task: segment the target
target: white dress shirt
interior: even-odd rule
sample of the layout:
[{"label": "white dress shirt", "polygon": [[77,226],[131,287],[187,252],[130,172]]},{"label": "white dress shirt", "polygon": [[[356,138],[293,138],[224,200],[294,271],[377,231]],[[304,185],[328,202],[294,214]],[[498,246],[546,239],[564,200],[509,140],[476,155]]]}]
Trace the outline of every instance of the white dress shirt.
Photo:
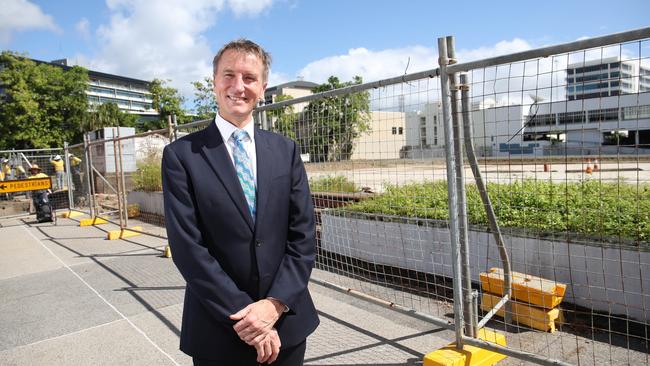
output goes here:
[{"label": "white dress shirt", "polygon": [[[245,150],[251,162],[251,168],[253,175],[255,187],[257,187],[256,153],[254,134],[254,124],[252,120],[249,120],[242,129],[248,133],[250,140],[243,142]],[[215,122],[225,144],[234,167],[233,147],[230,141],[233,132],[239,128],[224,119],[217,113],[215,117]]]}]

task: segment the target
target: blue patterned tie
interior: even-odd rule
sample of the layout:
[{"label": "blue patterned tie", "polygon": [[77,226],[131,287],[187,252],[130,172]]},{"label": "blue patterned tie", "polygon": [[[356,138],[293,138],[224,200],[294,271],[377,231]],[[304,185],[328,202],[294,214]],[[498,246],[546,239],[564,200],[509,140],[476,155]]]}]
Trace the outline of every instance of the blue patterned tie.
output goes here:
[{"label": "blue patterned tie", "polygon": [[251,161],[245,149],[244,144],[249,138],[247,131],[237,129],[237,130],[233,132],[231,137],[229,140],[233,149],[233,155],[236,172],[247,201],[250,212],[254,223],[256,214],[256,193]]}]

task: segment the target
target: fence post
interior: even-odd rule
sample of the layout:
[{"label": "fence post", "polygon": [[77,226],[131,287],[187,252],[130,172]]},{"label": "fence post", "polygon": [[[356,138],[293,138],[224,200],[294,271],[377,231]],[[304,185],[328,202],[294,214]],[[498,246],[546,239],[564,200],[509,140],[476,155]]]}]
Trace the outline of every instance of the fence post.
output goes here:
[{"label": "fence post", "polygon": [[120,223],[120,229],[124,229],[123,217],[122,212],[122,201],[120,191],[120,180],[118,174],[118,156],[116,136],[116,129],[112,127],[112,135],[114,162],[114,171],[116,183],[116,193]]},{"label": "fence post", "polygon": [[64,164],[66,176],[67,185],[68,189],[68,203],[69,201],[68,207],[70,211],[73,206],[72,182],[72,177],[70,164],[69,153],[69,145],[67,141],[64,141]]},{"label": "fence post", "polygon": [[[459,241],[461,257],[462,292],[464,318],[465,334],[470,337],[476,337],[476,330],[474,326],[474,309],[472,305],[472,296],[471,277],[468,244],[468,224],[467,211],[463,154],[463,140],[462,131],[460,126],[462,117],[458,107],[460,101],[458,89],[458,74],[449,75],[452,119],[453,128],[454,152],[456,175],[455,183],[457,188],[458,198],[459,232]],[[447,54],[449,64],[456,64],[454,36],[446,37],[447,45]]]},{"label": "fence post", "polygon": [[86,167],[86,175],[88,187],[87,191],[88,197],[88,205],[90,209],[90,214],[91,218],[95,218],[94,201],[92,172],[92,168],[91,157],[92,159],[91,147],[89,144],[89,138],[87,133],[84,133],[84,148]]},{"label": "fence post", "polygon": [[168,123],[167,127],[168,129],[169,141],[170,143],[173,142],[173,132],[174,130],[172,122],[172,115],[168,116]]},{"label": "fence post", "polygon": [[441,92],[444,132],[445,136],[445,150],[447,177],[451,251],[453,273],[454,317],[456,340],[455,344],[458,349],[463,349],[463,330],[464,326],[462,296],[462,284],[460,270],[460,258],[459,233],[458,214],[457,191],[455,181],[456,178],[454,152],[454,142],[453,137],[450,94],[449,76],[446,71],[448,62],[447,51],[447,43],[446,38],[440,37],[438,42],[440,73]]},{"label": "fence post", "polygon": [[117,135],[118,139],[117,143],[119,155],[118,156],[120,174],[121,182],[121,191],[118,184],[118,193],[122,200],[122,205],[124,216],[124,223],[125,227],[128,227],[128,206],[126,192],[125,179],[123,167],[123,160],[122,143],[120,139],[119,141],[120,134],[119,126],[117,129]]}]

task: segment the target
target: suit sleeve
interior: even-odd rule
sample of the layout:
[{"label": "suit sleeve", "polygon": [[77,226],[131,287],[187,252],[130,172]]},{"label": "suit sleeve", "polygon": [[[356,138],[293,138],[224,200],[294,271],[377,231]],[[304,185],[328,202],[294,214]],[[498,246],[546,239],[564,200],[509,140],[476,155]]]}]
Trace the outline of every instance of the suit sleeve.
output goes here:
[{"label": "suit sleeve", "polygon": [[315,261],[316,247],[314,210],[305,169],[294,141],[293,146],[293,153],[291,173],[291,184],[288,234],[287,239],[285,254],[267,296],[279,300],[289,307],[291,313],[295,310],[297,302],[307,289],[308,282]]},{"label": "suit sleeve", "polygon": [[168,145],[164,150],[162,164],[162,177],[166,227],[170,246],[172,250],[172,259],[187,283],[187,291],[191,291],[201,302],[204,308],[213,316],[216,321],[232,323],[228,317],[247,305],[253,302],[249,295],[239,289],[234,282],[222,268],[218,261],[210,254],[204,242],[200,228],[200,217],[196,208],[196,199],[190,177],[177,155]]}]

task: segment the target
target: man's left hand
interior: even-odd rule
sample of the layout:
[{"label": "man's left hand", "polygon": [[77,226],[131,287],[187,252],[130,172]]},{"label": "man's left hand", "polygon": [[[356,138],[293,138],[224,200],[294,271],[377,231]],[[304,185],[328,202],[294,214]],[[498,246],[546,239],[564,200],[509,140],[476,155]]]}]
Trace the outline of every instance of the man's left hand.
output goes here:
[{"label": "man's left hand", "polygon": [[249,305],[232,315],[230,315],[230,319],[238,322],[233,327],[240,339],[250,345],[255,345],[264,339],[267,333],[271,331],[275,323],[284,311],[285,307],[280,301],[273,299],[263,299]]}]

